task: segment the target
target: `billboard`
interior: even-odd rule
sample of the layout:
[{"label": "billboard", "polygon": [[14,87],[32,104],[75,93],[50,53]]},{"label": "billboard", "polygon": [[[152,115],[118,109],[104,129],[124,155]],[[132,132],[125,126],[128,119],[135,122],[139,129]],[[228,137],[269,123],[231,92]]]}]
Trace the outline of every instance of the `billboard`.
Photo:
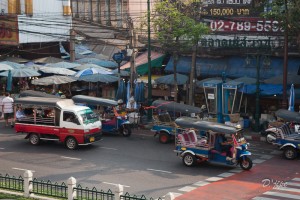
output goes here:
[{"label": "billboard", "polygon": [[10,16],[2,15],[4,16],[0,16],[0,44],[3,45],[18,45],[19,43],[18,23],[18,19],[17,16]]}]

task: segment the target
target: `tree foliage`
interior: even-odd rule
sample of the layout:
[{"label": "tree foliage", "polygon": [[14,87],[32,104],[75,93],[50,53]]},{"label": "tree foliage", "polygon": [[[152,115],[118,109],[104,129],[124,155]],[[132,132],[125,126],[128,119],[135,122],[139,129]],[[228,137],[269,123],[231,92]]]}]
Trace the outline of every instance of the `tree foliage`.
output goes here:
[{"label": "tree foliage", "polygon": [[178,54],[179,52],[189,50],[192,46],[196,45],[203,35],[209,33],[209,28],[205,24],[197,22],[196,20],[191,17],[191,12],[183,12],[188,10],[182,8],[190,6],[194,1],[176,1],[172,2],[167,0],[162,1],[156,1],[154,8],[154,14],[151,19],[151,20],[155,34],[160,43],[162,48],[171,53],[175,50]]},{"label": "tree foliage", "polygon": [[269,1],[271,0],[266,0],[266,5],[268,9],[268,11],[264,13],[264,16],[270,19],[272,19],[277,20],[282,22],[281,25],[284,30],[286,29],[288,30],[290,35],[299,36],[300,34],[300,0],[275,0]]}]

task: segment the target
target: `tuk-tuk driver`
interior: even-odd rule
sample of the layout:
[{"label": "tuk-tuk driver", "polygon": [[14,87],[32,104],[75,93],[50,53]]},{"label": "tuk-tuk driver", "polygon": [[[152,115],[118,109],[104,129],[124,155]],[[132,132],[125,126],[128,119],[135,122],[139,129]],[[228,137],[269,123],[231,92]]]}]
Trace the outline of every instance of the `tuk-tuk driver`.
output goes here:
[{"label": "tuk-tuk driver", "polygon": [[122,116],[126,115],[125,109],[124,106],[123,101],[124,100],[120,99],[116,102],[119,104],[115,107],[116,112],[120,115]]},{"label": "tuk-tuk driver", "polygon": [[231,141],[227,141],[227,137],[226,139],[225,134],[219,134],[221,135],[217,135],[216,142],[216,148],[217,150],[221,150],[221,152],[226,152],[226,160],[232,160],[232,154],[231,150],[232,146],[232,142]]}]

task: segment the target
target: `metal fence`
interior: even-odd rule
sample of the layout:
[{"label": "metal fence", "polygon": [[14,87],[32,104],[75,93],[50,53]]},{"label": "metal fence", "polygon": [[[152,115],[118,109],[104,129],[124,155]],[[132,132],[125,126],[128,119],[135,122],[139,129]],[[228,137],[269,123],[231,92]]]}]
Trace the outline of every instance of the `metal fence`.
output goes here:
[{"label": "metal fence", "polygon": [[79,200],[113,200],[115,199],[115,195],[113,194],[111,190],[109,190],[106,192],[102,191],[104,190],[97,191],[97,190],[94,186],[93,189],[89,189],[88,187],[84,188],[83,189],[81,185],[76,186],[78,187],[73,188],[76,192],[76,199]]},{"label": "metal fence", "polygon": [[[121,195],[120,198],[122,200],[155,200],[152,198],[147,198],[143,195],[139,197],[135,195],[131,196],[128,192],[126,193],[124,194],[126,195]],[[156,200],[162,200],[160,197]]]},{"label": "metal fence", "polygon": [[10,177],[7,173],[4,177],[1,173],[0,175],[0,188],[23,192],[24,190],[24,180],[20,175],[18,179],[14,176]]},{"label": "metal fence", "polygon": [[38,181],[36,178],[29,182],[31,182],[33,187],[31,193],[43,195],[47,196],[56,197],[64,199],[67,199],[68,197],[68,188],[64,182],[62,184],[58,184],[57,182],[53,184],[49,180],[46,182],[42,180],[43,181]]}]

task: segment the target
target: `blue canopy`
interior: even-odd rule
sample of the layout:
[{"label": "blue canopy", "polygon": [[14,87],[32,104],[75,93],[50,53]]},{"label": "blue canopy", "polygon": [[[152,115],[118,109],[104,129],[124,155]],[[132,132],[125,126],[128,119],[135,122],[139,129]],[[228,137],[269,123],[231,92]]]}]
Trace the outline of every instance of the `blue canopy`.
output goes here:
[{"label": "blue canopy", "polygon": [[[156,79],[155,80],[156,83],[158,84],[162,84],[173,85],[175,81],[174,78],[174,74],[168,74],[170,75],[163,76]],[[177,83],[178,85],[182,85],[186,83],[188,80],[188,76],[180,74],[177,73]]]}]

